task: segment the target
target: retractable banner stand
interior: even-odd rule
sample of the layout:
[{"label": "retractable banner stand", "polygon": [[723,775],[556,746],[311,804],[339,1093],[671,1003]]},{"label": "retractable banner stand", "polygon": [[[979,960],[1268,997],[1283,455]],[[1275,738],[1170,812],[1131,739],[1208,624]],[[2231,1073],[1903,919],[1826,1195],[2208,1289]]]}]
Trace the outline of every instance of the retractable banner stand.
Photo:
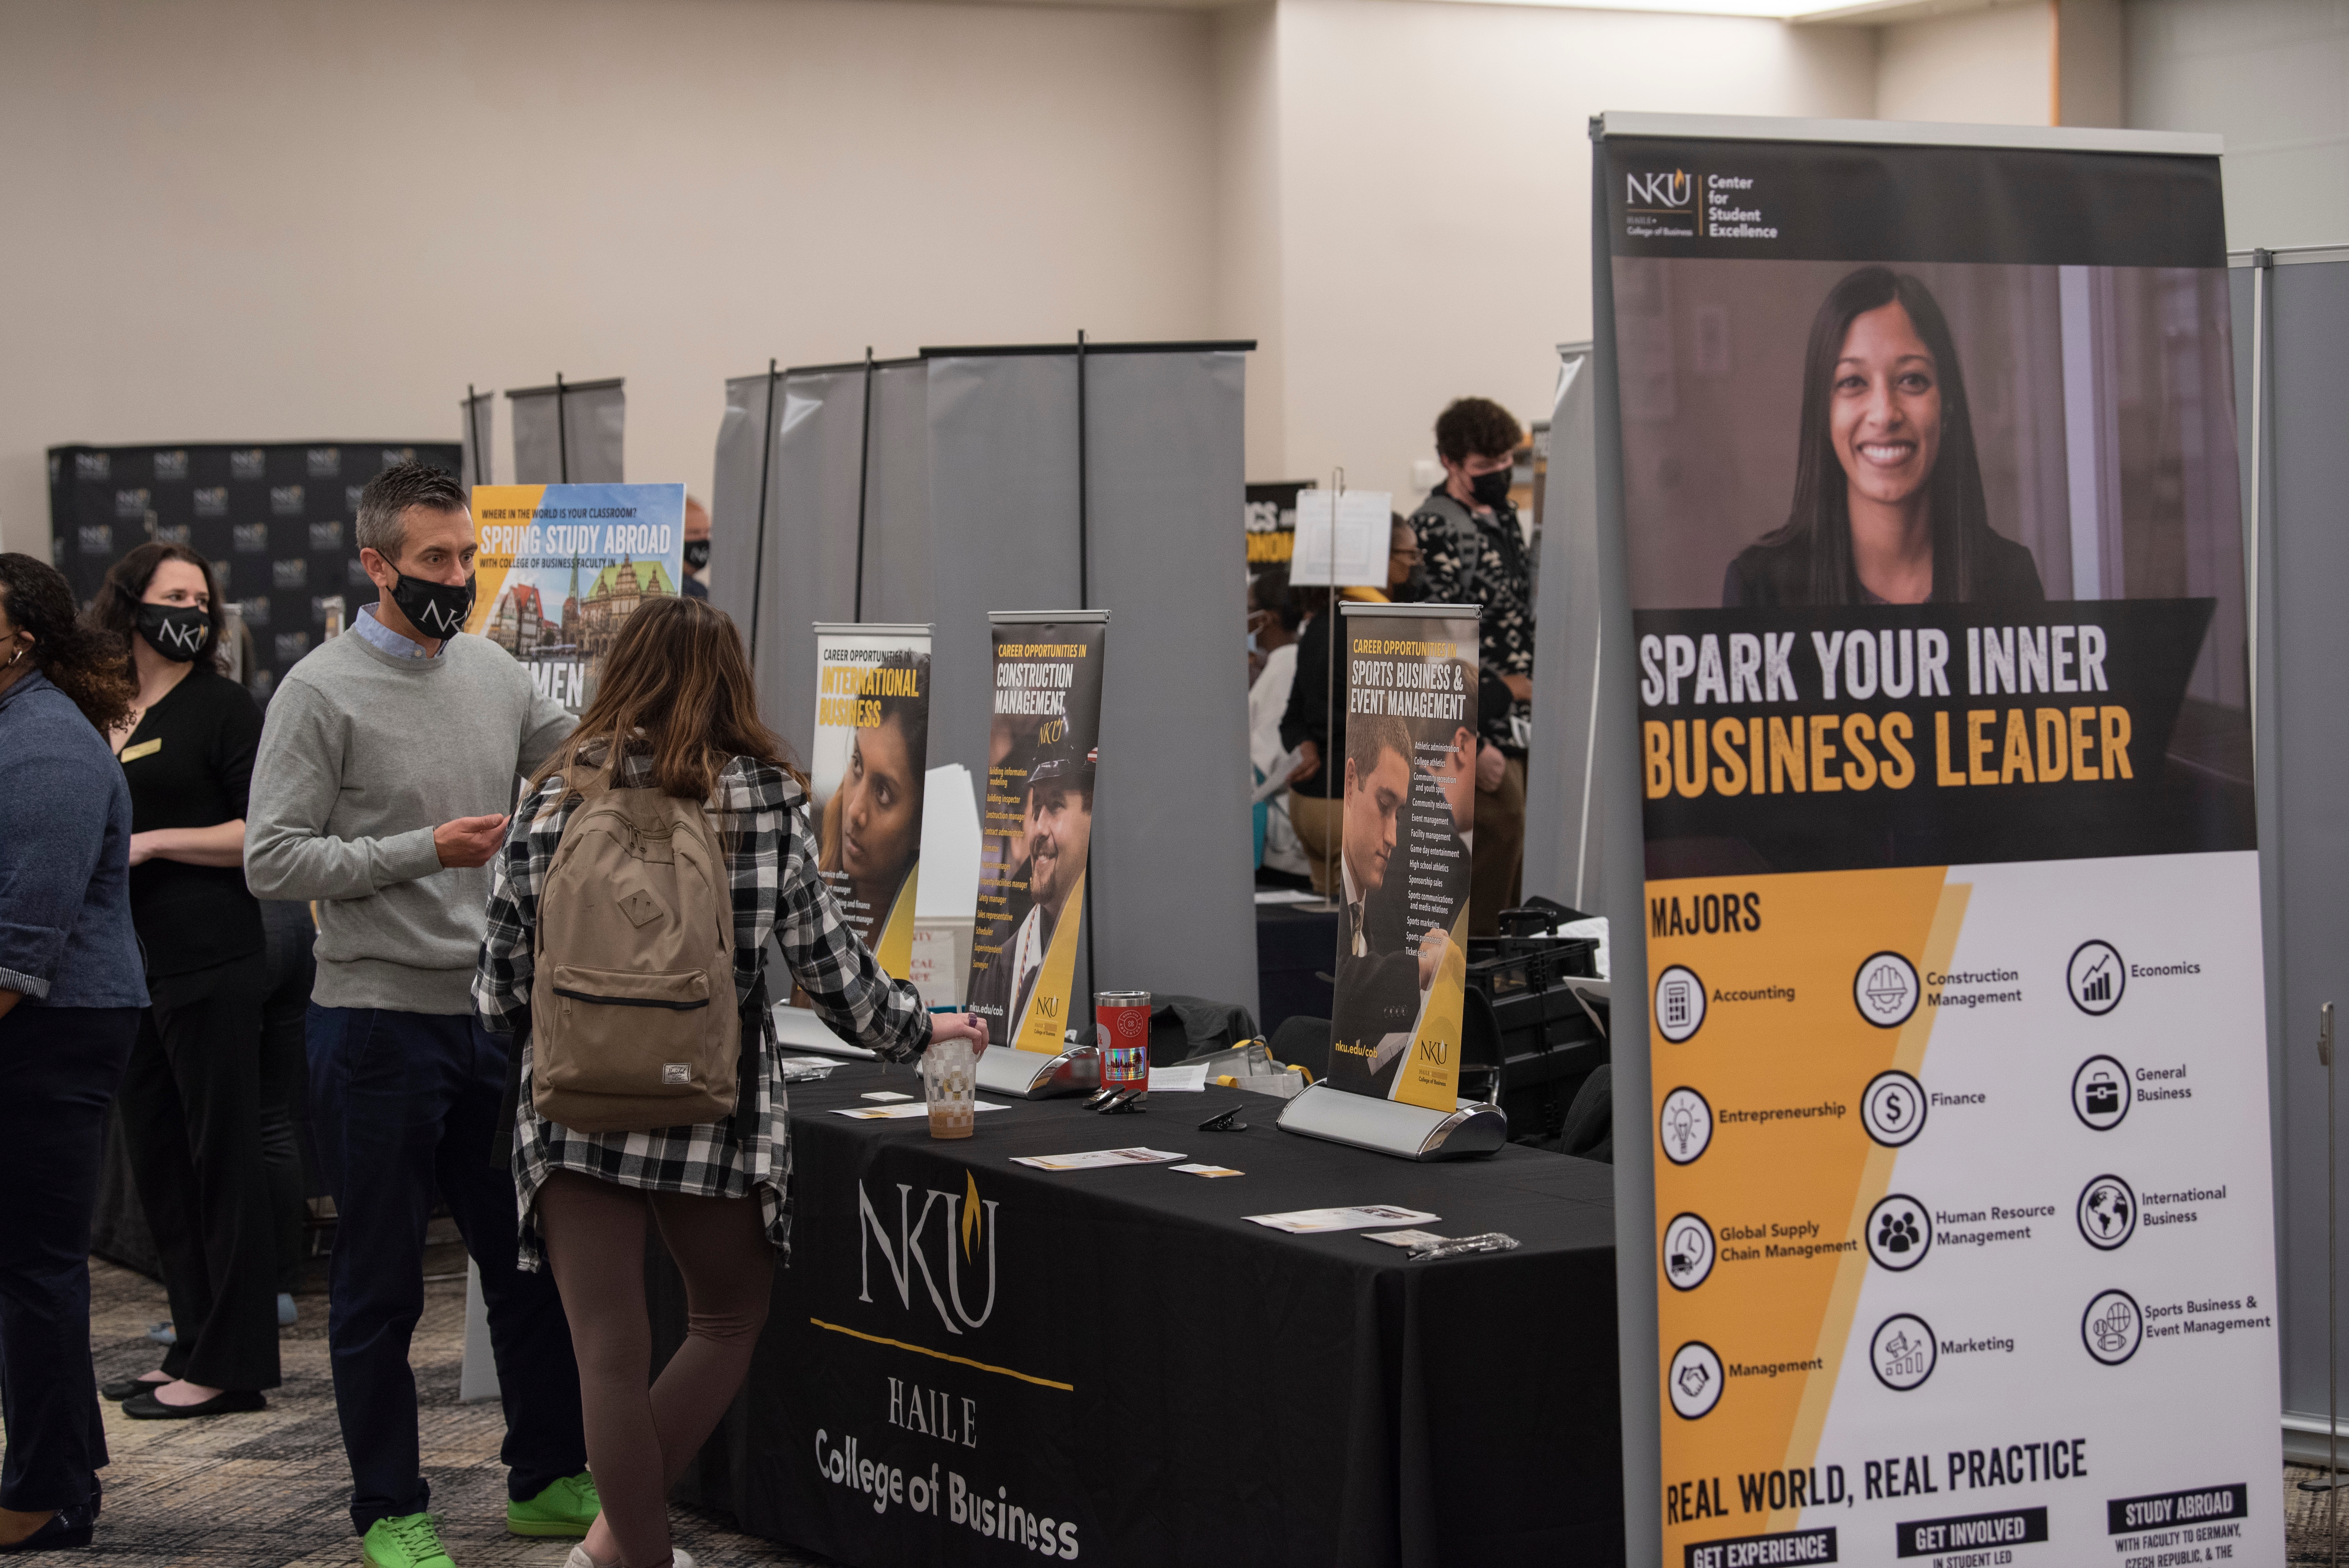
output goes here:
[{"label": "retractable banner stand", "polygon": [[[2251,799],[2245,622],[2219,161],[2208,139],[2108,134],[1607,118],[1598,129],[1596,244],[1617,538],[1601,545],[1627,577],[1647,875],[1642,903],[1647,1103],[1662,1557],[1671,1563],[2281,1562],[2277,1359],[2259,879]],[[1636,1053],[1639,1002],[1619,995],[1618,1057]]]},{"label": "retractable banner stand", "polygon": [[1346,603],[1340,607],[1348,678],[1344,755],[1330,761],[1342,772],[1341,920],[1334,992],[1330,1083],[1335,1088],[1448,1112],[1455,1109],[1475,797],[1479,607]]},{"label": "retractable banner stand", "polygon": [[623,380],[616,379],[555,385],[510,391],[515,477],[521,482],[619,484],[624,479],[626,401]]},{"label": "retractable banner stand", "polygon": [[929,721],[930,676],[928,626],[820,624],[816,624],[818,682],[810,770],[820,852],[819,870],[837,898],[847,923],[892,977],[909,974],[918,877]]},{"label": "retractable banner stand", "polygon": [[479,549],[474,604],[465,628],[501,645],[530,671],[534,689],[580,713],[593,698],[603,658],[627,618],[647,597],[675,594],[682,564],[684,488],[680,483],[475,486],[471,493]]},{"label": "retractable banner stand", "polygon": [[1024,1050],[1058,1054],[1081,1001],[1089,1018],[1090,1000],[1073,995],[1092,828],[1107,611],[991,613],[992,667],[988,767],[981,815],[982,848],[968,986],[969,1010],[988,1018],[991,1040]]}]

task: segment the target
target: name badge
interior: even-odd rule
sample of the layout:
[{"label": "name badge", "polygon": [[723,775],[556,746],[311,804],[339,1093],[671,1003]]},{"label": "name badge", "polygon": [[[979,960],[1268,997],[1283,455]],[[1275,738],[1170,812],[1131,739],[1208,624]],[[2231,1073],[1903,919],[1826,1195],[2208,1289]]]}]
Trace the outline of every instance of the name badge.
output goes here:
[{"label": "name badge", "polygon": [[158,738],[125,748],[119,755],[119,761],[126,765],[135,760],[159,752],[163,744],[161,738]]}]

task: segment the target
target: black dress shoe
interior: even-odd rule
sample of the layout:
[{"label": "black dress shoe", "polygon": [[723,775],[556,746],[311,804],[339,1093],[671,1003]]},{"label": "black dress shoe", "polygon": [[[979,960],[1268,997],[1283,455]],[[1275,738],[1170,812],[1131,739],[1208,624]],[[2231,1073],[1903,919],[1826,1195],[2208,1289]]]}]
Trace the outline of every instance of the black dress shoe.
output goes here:
[{"label": "black dress shoe", "polygon": [[131,1396],[121,1407],[125,1415],[136,1419],[184,1419],[266,1409],[266,1400],[259,1391],[227,1390],[195,1405],[177,1406],[161,1403],[151,1389]]},{"label": "black dress shoe", "polygon": [[38,1530],[16,1542],[0,1545],[0,1554],[75,1549],[88,1546],[91,1542],[96,1514],[95,1503],[85,1504],[60,1510]]},{"label": "black dress shoe", "polygon": [[138,1377],[116,1379],[101,1385],[100,1391],[106,1401],[119,1403],[128,1399],[143,1390],[160,1387],[162,1384]]}]

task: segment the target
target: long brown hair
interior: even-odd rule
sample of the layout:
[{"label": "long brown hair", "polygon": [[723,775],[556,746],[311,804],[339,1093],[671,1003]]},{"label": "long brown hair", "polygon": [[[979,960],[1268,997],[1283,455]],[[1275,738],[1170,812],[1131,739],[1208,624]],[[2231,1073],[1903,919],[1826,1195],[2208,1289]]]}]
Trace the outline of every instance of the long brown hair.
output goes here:
[{"label": "long brown hair", "polygon": [[1857,602],[1860,592],[1851,545],[1847,480],[1834,448],[1828,409],[1842,346],[1853,320],[1862,313],[1898,302],[1935,361],[1941,402],[1941,442],[1930,486],[1935,603],[1971,599],[1991,529],[1963,375],[1951,332],[1935,297],[1920,279],[1873,264],[1855,270],[1832,288],[1815,316],[1806,347],[1795,488],[1788,521],[1761,543],[1806,545],[1807,603],[1837,604]]},{"label": "long brown hair", "polygon": [[136,700],[136,686],[112,641],[78,623],[73,593],[66,578],[50,564],[22,553],[0,553],[0,607],[13,629],[34,635],[30,656],[34,665],[69,697],[102,735],[121,723]]},{"label": "long brown hair", "polygon": [[765,727],[758,713],[754,684],[738,630],[729,616],[702,601],[665,595],[647,599],[624,623],[603,663],[596,693],[575,729],[531,778],[525,792],[533,793],[551,775],[570,773],[583,750],[597,747],[608,764],[616,764],[621,749],[650,755],[653,785],[676,799],[706,799],[729,759],[740,756],[772,763],[806,788],[806,777],[791,759],[782,740]]},{"label": "long brown hair", "polygon": [[140,605],[157,571],[168,560],[191,564],[202,573],[210,593],[207,609],[210,634],[202,659],[205,668],[220,670],[227,654],[227,631],[221,585],[205,556],[188,545],[150,541],[134,548],[109,567],[98,593],[84,615],[87,624],[117,641],[126,664],[131,659],[131,638]]}]

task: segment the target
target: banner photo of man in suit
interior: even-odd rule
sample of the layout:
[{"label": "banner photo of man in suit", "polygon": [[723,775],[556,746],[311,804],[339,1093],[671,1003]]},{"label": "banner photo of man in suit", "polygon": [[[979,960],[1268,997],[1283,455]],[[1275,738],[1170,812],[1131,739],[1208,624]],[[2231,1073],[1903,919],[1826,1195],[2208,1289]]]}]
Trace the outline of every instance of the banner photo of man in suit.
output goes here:
[{"label": "banner photo of man in suit", "polygon": [[1347,696],[1341,769],[1340,930],[1333,1009],[1330,1083],[1340,1088],[1449,1111],[1456,1099],[1474,820],[1477,711],[1477,606],[1347,604],[1341,607]]},{"label": "banner photo of man in suit", "polygon": [[989,1019],[989,1037],[1021,1049],[1057,1054],[1072,1022],[1075,957],[1081,934],[1084,884],[1092,831],[1103,648],[1109,614],[1104,611],[992,613],[990,618],[994,651],[989,764],[981,818],[981,861],[968,987],[969,1009]]}]

